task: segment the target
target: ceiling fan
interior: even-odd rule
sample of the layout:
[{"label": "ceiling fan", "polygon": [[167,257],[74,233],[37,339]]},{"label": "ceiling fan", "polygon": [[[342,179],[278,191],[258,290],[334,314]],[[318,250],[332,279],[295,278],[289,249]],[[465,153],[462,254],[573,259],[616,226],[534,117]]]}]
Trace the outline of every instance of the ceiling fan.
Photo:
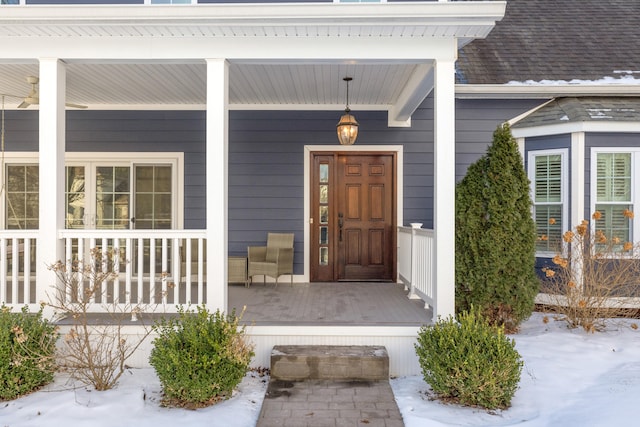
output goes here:
[{"label": "ceiling fan", "polygon": [[[31,90],[29,94],[25,97],[23,99],[22,103],[17,108],[26,108],[32,105],[39,105],[39,97],[38,88],[39,78],[34,76],[27,76],[26,80],[31,86]],[[86,106],[77,104],[69,103],[64,104],[68,107],[83,109],[88,107]]]}]

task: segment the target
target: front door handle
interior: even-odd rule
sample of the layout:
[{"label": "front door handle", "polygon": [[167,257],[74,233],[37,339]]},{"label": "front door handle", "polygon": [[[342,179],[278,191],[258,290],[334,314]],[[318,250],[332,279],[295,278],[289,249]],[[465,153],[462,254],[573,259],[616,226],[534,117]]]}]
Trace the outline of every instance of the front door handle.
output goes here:
[{"label": "front door handle", "polygon": [[342,242],[342,237],[343,219],[343,213],[338,213],[338,217],[339,235],[339,241]]}]

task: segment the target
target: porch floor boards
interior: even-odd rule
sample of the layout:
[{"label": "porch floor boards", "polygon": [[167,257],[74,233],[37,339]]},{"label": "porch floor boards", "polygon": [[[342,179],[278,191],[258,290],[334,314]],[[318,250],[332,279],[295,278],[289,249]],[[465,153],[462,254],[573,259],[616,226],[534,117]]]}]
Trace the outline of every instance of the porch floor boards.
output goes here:
[{"label": "porch floor boards", "polygon": [[295,283],[291,286],[289,282],[283,282],[274,287],[274,283],[253,283],[249,289],[241,285],[230,284],[228,290],[228,306],[229,312],[234,308],[239,315],[246,306],[241,323],[248,325],[313,326],[345,326],[419,326],[431,323],[432,311],[424,309],[424,303],[420,300],[409,300],[402,284],[393,283],[365,282]]}]

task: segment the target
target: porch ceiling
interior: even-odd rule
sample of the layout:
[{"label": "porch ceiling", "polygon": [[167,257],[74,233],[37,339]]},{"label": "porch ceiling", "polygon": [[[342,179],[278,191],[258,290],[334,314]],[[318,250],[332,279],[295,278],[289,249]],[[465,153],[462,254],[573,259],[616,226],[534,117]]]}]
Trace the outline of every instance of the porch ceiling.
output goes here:
[{"label": "porch ceiling", "polygon": [[343,77],[351,75],[350,104],[354,110],[389,110],[390,121],[405,122],[433,87],[432,60],[474,39],[485,37],[504,13],[505,2],[412,2],[372,4],[225,4],[188,6],[138,6],[2,7],[0,24],[0,94],[15,95],[5,99],[6,109],[16,108],[31,89],[25,78],[39,74],[37,58],[56,57],[68,63],[66,102],[86,105],[92,109],[205,109],[206,65],[202,58],[225,57],[230,61],[229,100],[231,109],[343,109],[346,97]]}]

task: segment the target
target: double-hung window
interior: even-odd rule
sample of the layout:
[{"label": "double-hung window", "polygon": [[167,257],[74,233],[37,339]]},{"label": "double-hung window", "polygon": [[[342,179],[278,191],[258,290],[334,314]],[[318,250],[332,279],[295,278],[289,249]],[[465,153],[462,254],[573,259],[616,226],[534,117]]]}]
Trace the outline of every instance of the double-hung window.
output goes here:
[{"label": "double-hung window", "polygon": [[554,150],[530,151],[528,155],[528,173],[531,183],[531,189],[533,205],[533,215],[537,233],[536,250],[537,256],[545,257],[552,256],[560,250],[562,234],[567,228],[568,214],[568,182],[567,167],[568,149],[556,149]]},{"label": "double-hung window", "polygon": [[591,212],[598,213],[595,222],[595,230],[603,232],[609,241],[619,242],[614,249],[623,250],[624,243],[637,241],[640,236],[634,235],[639,226],[634,227],[635,218],[634,209],[640,200],[639,189],[636,182],[640,177],[640,149],[628,149],[594,148],[592,152],[591,171]]}]

